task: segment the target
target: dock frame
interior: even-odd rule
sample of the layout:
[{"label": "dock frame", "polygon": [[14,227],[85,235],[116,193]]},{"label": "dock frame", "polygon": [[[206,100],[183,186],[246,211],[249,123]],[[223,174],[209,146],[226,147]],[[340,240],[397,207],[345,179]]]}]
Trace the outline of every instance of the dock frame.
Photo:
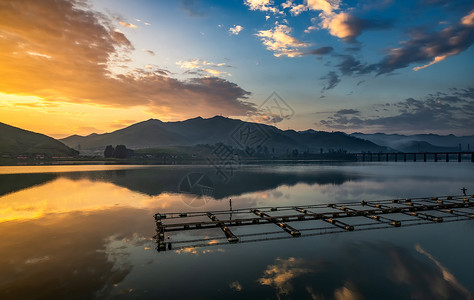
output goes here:
[{"label": "dock frame", "polygon": [[[228,210],[196,212],[156,213],[155,216],[157,251],[171,250],[173,246],[191,243],[195,246],[209,246],[223,243],[215,242],[223,239],[232,244],[237,243],[317,235],[321,234],[395,227],[401,227],[425,224],[469,220],[474,220],[474,196],[443,196],[367,201],[289,206],[248,208]],[[166,234],[183,231],[211,229],[209,228],[220,228],[225,236],[188,240],[170,241]],[[274,224],[290,235],[283,237],[269,238],[268,235],[279,235],[282,231],[251,233],[238,236],[233,233],[230,228],[236,228],[242,226],[255,226],[264,224]],[[302,221],[321,220],[330,226],[298,229],[294,227]],[[188,221],[193,217],[207,217],[210,221]],[[362,217],[371,221],[367,223],[360,222],[360,218],[353,222],[356,217]],[[233,219],[222,219],[221,216],[231,215],[238,216]],[[255,215],[255,217],[237,217],[243,214]]]}]

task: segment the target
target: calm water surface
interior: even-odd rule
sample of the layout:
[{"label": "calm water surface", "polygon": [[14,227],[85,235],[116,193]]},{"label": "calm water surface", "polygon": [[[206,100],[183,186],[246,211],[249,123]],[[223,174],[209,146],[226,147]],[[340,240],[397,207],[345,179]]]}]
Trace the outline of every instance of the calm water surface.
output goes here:
[{"label": "calm water surface", "polygon": [[[213,247],[177,249],[157,253],[154,240],[155,226],[152,216],[158,212],[229,209],[229,197],[234,209],[250,207],[295,205],[443,195],[458,195],[464,185],[474,194],[474,163],[419,163],[356,163],[344,164],[260,165],[243,166],[224,184],[212,167],[194,166],[88,166],[0,167],[0,299],[234,299],[473,299],[474,289],[473,271],[474,221],[469,221],[336,234],[232,245],[222,244]],[[190,173],[207,174],[214,189],[211,196],[198,198],[181,193],[183,180]],[[246,231],[238,228],[234,231],[237,235]],[[199,232],[184,233],[192,237]]]}]

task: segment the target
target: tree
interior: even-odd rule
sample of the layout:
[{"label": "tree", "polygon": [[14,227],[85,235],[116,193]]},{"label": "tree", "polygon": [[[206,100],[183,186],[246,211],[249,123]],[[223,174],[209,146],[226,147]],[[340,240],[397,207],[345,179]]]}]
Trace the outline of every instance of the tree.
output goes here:
[{"label": "tree", "polygon": [[125,145],[117,145],[113,154],[113,157],[118,158],[126,158],[128,155],[128,153],[127,149]]},{"label": "tree", "polygon": [[108,145],[108,147],[107,145],[104,151],[104,157],[106,158],[110,158],[114,157],[114,152],[115,150],[113,146],[112,145]]}]

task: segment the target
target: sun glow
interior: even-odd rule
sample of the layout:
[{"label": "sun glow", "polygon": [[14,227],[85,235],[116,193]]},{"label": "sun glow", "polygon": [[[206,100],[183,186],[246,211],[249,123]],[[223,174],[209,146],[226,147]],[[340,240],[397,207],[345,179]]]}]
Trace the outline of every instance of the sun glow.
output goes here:
[{"label": "sun glow", "polygon": [[24,129],[45,134],[57,138],[63,138],[74,134],[83,135],[113,131],[130,125],[137,122],[151,118],[157,118],[164,121],[168,119],[166,116],[154,114],[150,112],[144,107],[120,108],[114,108],[90,104],[80,104],[49,101],[41,97],[25,95],[6,94],[0,92],[0,118],[1,122]]}]

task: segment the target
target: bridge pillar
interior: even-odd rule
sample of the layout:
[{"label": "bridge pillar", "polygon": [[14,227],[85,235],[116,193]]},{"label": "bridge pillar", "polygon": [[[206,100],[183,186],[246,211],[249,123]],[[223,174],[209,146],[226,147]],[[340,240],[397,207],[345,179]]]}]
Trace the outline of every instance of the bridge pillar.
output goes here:
[{"label": "bridge pillar", "polygon": [[462,157],[461,153],[458,153],[458,162],[461,162],[461,155]]},{"label": "bridge pillar", "polygon": [[379,152],[377,155],[379,163],[381,159],[381,157],[380,159],[381,154]]},{"label": "bridge pillar", "polygon": [[449,162],[449,153],[446,153],[446,162]]},{"label": "bridge pillar", "polygon": [[369,155],[369,159],[372,163],[373,159],[373,156],[371,152]]},{"label": "bridge pillar", "polygon": [[386,156],[386,160],[388,163],[389,159],[389,154],[387,152]]},{"label": "bridge pillar", "polygon": [[471,162],[474,162],[474,153],[471,153]]},{"label": "bridge pillar", "polygon": [[436,152],[434,155],[434,161],[437,162],[438,161],[438,157]]},{"label": "bridge pillar", "polygon": [[428,161],[427,160],[427,155],[428,154],[424,153],[424,162]]},{"label": "bridge pillar", "polygon": [[365,162],[365,155],[363,152],[362,157],[362,161]]},{"label": "bridge pillar", "polygon": [[414,155],[413,161],[416,162],[417,160],[416,161],[417,157],[416,153],[412,154]]},{"label": "bridge pillar", "polygon": [[404,162],[408,161],[407,160],[407,157],[406,153],[402,154],[404,155]]},{"label": "bridge pillar", "polygon": [[396,163],[398,160],[398,155],[399,154],[395,153],[394,160]]}]

